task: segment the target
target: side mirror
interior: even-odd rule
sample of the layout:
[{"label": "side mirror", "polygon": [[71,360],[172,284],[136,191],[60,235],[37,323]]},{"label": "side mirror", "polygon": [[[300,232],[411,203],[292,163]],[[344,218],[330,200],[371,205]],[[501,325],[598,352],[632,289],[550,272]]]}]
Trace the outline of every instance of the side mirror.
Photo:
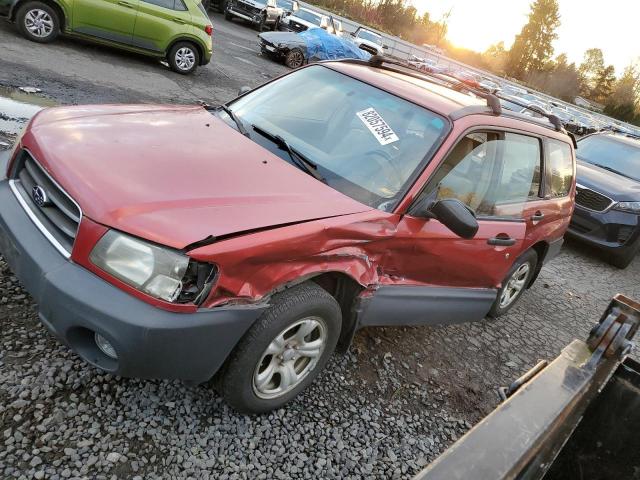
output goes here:
[{"label": "side mirror", "polygon": [[433,197],[425,197],[412,207],[408,213],[413,216],[425,218],[434,218],[440,222],[458,236],[465,239],[470,239],[474,237],[478,230],[479,226],[474,213],[463,203],[460,200],[452,198],[433,201]]},{"label": "side mirror", "polygon": [[243,86],[239,89],[238,94],[238,96],[241,96],[251,91],[251,88],[247,86]]},{"label": "side mirror", "polygon": [[438,220],[458,236],[465,239],[470,239],[474,237],[479,229],[479,225],[473,212],[463,203],[460,200],[451,198],[437,201],[431,205],[428,211],[434,218]]},{"label": "side mirror", "polygon": [[385,49],[389,49],[389,46],[385,44],[383,44],[382,48]]}]

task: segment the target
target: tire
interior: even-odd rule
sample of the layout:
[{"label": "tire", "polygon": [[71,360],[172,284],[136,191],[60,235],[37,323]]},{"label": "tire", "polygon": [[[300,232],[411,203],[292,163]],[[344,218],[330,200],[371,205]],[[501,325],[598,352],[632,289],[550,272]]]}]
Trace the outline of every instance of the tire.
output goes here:
[{"label": "tire", "polygon": [[266,14],[263,14],[259,23],[255,25],[257,26],[256,27],[259,32],[263,32],[265,30],[267,23],[266,24],[267,18]]},{"label": "tire", "polygon": [[278,31],[279,29],[280,21],[280,17],[277,17],[276,20],[272,26],[272,31]]},{"label": "tire", "polygon": [[304,64],[304,55],[302,51],[298,48],[293,48],[286,53],[285,60],[285,65],[292,69],[298,68]]},{"label": "tire", "polygon": [[[336,299],[315,283],[309,282],[291,288],[274,296],[269,307],[261,316],[237,345],[227,361],[219,378],[218,388],[229,405],[240,413],[264,413],[281,407],[290,401],[309,385],[324,367],[335,349],[341,330],[341,311]],[[303,345],[312,348],[317,355],[312,358],[299,353],[298,347]],[[312,328],[302,339],[295,338],[302,326]],[[290,376],[292,371],[301,376],[299,380]],[[293,383],[289,383],[283,375],[287,373]],[[273,354],[268,352],[268,348],[272,349]]]},{"label": "tire", "polygon": [[186,75],[191,73],[196,69],[200,62],[200,55],[198,50],[194,44],[190,42],[178,42],[172,46],[167,57],[167,60],[171,69],[175,72]]},{"label": "tire", "polygon": [[[527,287],[535,271],[538,261],[538,256],[535,250],[530,249],[514,262],[502,283],[502,287],[498,292],[497,297],[488,314],[489,317],[496,318],[505,314],[517,303]],[[519,286],[519,288],[515,294],[513,289]],[[508,302],[503,304],[503,298]],[[510,298],[503,297],[508,294]],[[509,288],[510,294],[506,293]]]},{"label": "tire", "polygon": [[235,17],[228,11],[229,10],[225,8],[224,12],[224,16],[227,21],[233,21],[233,17]]},{"label": "tire", "polygon": [[57,12],[48,5],[35,1],[25,3],[20,7],[16,15],[16,21],[18,29],[24,37],[32,41],[40,43],[49,43],[55,40],[60,32],[60,19]]},{"label": "tire", "polygon": [[636,256],[640,250],[640,240],[637,240],[635,245],[625,252],[621,254],[619,253],[612,252],[607,255],[607,262],[611,265],[617,268],[622,269],[626,269],[633,261]]}]

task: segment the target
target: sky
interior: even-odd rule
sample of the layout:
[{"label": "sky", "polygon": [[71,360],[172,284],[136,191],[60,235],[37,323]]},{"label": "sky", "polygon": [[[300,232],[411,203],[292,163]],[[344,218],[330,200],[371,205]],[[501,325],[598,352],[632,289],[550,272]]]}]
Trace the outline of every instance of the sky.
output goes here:
[{"label": "sky", "polygon": [[[554,44],[555,49],[554,56],[561,53],[567,53],[570,62],[581,63],[585,49],[591,48],[602,48],[606,64],[613,64],[618,75],[634,60],[640,61],[640,0],[559,0],[561,24],[557,32],[559,37]],[[482,52],[489,46],[502,40],[508,50],[516,35],[527,21],[531,0],[413,0],[412,3],[421,14],[425,11],[429,12],[432,20],[437,20],[451,9],[449,22],[448,39],[455,45]]]}]

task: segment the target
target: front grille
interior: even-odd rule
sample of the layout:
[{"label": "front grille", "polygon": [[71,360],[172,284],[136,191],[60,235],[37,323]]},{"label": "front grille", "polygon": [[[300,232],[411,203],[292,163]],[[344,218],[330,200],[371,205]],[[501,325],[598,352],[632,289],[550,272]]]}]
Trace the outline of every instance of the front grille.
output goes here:
[{"label": "front grille", "polygon": [[262,10],[252,5],[241,1],[236,1],[236,6],[240,9],[245,11],[251,14],[255,14],[260,12]]},{"label": "front grille", "polygon": [[612,205],[613,201],[609,198],[595,191],[582,187],[577,187],[576,194],[576,204],[593,211],[602,212],[608,209]]},{"label": "front grille", "polygon": [[306,30],[308,28],[307,27],[299,23],[294,21],[290,21],[289,24],[289,28],[294,31],[297,32],[301,32]]},{"label": "front grille", "polygon": [[372,55],[375,55],[379,52],[374,48],[365,44],[362,44],[358,47],[361,49]]},{"label": "front grille", "polygon": [[70,256],[82,214],[80,208],[76,203],[52,178],[27,151],[23,149],[18,156],[16,164],[13,169],[10,182],[12,190],[35,224],[56,248],[66,257]]}]

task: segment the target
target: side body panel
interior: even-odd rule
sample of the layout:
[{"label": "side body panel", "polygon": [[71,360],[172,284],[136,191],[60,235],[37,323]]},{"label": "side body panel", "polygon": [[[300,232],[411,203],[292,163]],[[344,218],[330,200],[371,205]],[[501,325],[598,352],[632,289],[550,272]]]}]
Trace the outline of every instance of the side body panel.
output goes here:
[{"label": "side body panel", "polygon": [[74,0],[71,28],[73,32],[127,45],[131,45],[139,4],[139,0]]}]

